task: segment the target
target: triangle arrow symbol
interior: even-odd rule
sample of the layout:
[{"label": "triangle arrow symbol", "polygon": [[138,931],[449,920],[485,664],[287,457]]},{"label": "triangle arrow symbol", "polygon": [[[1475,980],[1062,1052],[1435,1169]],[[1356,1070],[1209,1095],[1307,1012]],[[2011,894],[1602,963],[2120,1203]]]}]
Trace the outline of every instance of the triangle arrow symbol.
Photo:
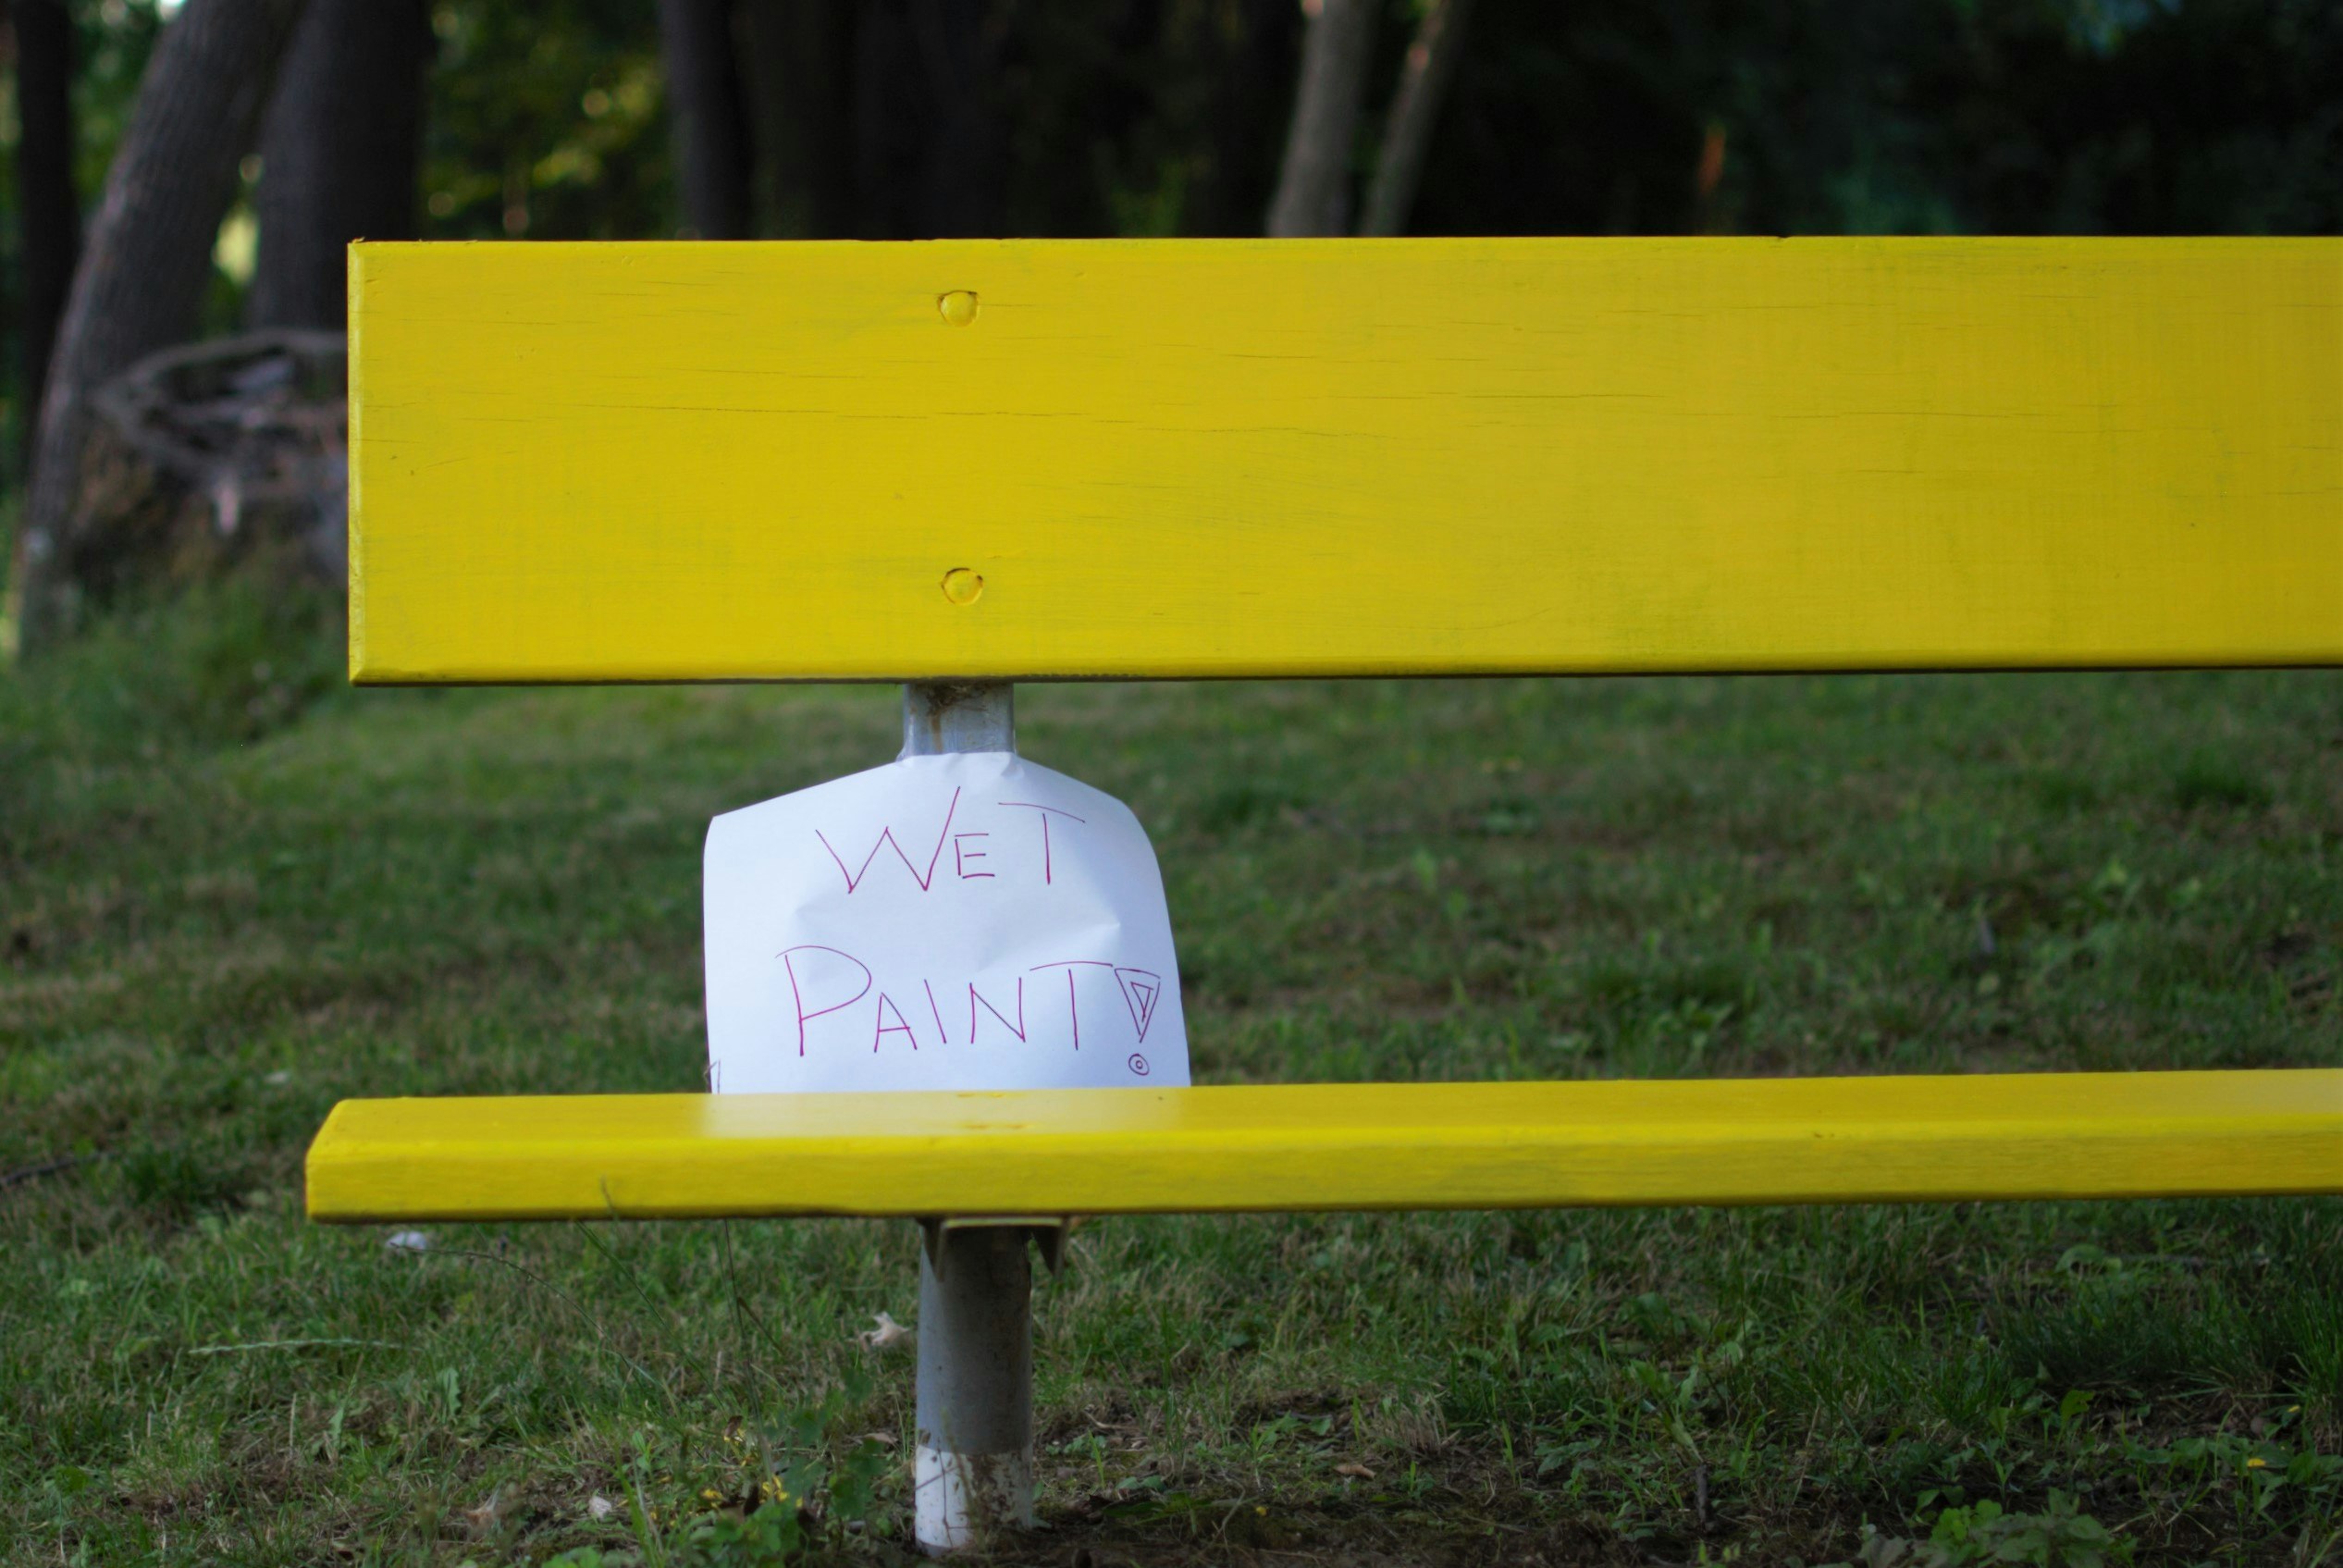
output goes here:
[{"label": "triangle arrow symbol", "polygon": [[1154,972],[1130,968],[1118,967],[1114,971],[1131,1016],[1140,1041],[1143,1043],[1162,990],[1162,977]]}]

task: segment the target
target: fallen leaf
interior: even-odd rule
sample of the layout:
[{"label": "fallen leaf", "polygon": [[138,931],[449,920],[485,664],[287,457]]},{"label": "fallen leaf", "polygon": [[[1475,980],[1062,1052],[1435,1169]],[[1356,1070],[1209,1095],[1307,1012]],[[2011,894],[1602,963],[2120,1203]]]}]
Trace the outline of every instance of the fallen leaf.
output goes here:
[{"label": "fallen leaf", "polygon": [[861,1440],[876,1443],[890,1448],[897,1446],[899,1439],[894,1432],[873,1431],[863,1435]]},{"label": "fallen leaf", "polygon": [[485,1502],[474,1508],[462,1511],[462,1516],[475,1532],[486,1533],[496,1527],[499,1515],[499,1492],[493,1490]]},{"label": "fallen leaf", "polygon": [[913,1339],[917,1330],[901,1326],[887,1313],[882,1311],[874,1315],[874,1328],[856,1334],[853,1339],[867,1351],[882,1352]]},{"label": "fallen leaf", "polygon": [[1362,1479],[1375,1479],[1375,1473],[1363,1464],[1353,1463],[1345,1463],[1335,1466],[1335,1473],[1339,1475]]}]

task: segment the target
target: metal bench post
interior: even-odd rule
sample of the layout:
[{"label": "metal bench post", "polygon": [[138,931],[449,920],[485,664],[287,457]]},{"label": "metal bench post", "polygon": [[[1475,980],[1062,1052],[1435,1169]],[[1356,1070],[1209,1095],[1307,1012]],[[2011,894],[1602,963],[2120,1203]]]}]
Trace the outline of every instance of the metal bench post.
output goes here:
[{"label": "metal bench post", "polygon": [[904,743],[901,758],[963,752],[1015,751],[1014,685],[1008,682],[969,683],[907,683],[904,688]]},{"label": "metal bench post", "polygon": [[923,1221],[918,1338],[914,1516],[917,1543],[930,1556],[977,1547],[994,1527],[1030,1528],[1033,1518],[1030,1228],[1021,1225],[957,1224]]},{"label": "metal bench post", "polygon": [[[1028,1527],[1033,1523],[1030,1220],[1007,1225],[937,1219],[923,1222],[919,1311],[914,1514],[916,1541],[930,1556],[974,1547],[993,1526]],[[905,757],[971,751],[1015,750],[1013,688],[1008,683],[919,683],[905,685]]]}]

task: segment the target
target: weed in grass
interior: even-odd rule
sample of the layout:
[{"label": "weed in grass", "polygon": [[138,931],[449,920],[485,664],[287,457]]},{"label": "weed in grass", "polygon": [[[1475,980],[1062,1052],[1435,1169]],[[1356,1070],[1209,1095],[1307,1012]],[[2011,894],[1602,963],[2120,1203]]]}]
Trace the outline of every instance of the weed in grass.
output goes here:
[{"label": "weed in grass", "polygon": [[2174,775],[2171,795],[2174,806],[2182,812],[2216,811],[2258,811],[2267,809],[2274,799],[2269,786],[2230,753],[2201,749],[2191,754]]},{"label": "weed in grass", "polygon": [[635,1551],[623,1557],[598,1545],[572,1548],[548,1559],[549,1568],[595,1568],[624,1562],[687,1568],[778,1568],[887,1541],[901,1532],[889,1443],[874,1436],[849,1438],[841,1424],[868,1402],[873,1389],[868,1373],[850,1364],[842,1382],[817,1401],[748,1431],[725,1433],[730,1461],[695,1492],[676,1490],[673,1475],[660,1475],[650,1443],[639,1439],[628,1468],[626,1525]]},{"label": "weed in grass", "polygon": [[2079,1512],[2074,1499],[2053,1488],[2040,1513],[2007,1512],[1990,1500],[1969,1507],[1946,1508],[1939,1514],[1926,1541],[1887,1536],[1868,1525],[1856,1562],[1862,1568],[1964,1568],[1977,1564],[2029,1564],[2040,1568],[2100,1568],[2133,1561],[2132,1548],[2093,1517]]}]

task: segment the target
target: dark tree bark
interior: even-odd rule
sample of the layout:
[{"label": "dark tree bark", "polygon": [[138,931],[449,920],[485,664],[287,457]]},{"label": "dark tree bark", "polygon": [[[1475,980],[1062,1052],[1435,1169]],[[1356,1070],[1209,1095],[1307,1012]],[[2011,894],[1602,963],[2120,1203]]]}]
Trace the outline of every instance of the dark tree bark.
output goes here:
[{"label": "dark tree bark", "polygon": [[1005,221],[1007,134],[1000,97],[1007,8],[992,0],[746,0],[758,142],[769,157],[775,230],[790,236],[909,239],[998,235]]},{"label": "dark tree bark", "polygon": [[22,372],[27,399],[25,428],[30,448],[57,327],[68,294],[80,245],[80,214],[74,178],[75,126],[70,96],[74,46],[73,24],[64,0],[16,0],[11,15],[16,44],[16,74],[20,130],[17,162],[20,247],[23,258]]},{"label": "dark tree bark", "polygon": [[188,0],[157,42],[89,230],[57,335],[35,445],[29,494],[10,586],[21,647],[30,654],[53,638],[68,617],[60,570],[94,388],[144,355],[187,338],[197,322],[218,226],[235,192],[239,162],[253,144],[273,78],[300,9],[299,0]]},{"label": "dark tree bark", "polygon": [[824,239],[851,238],[859,231],[854,209],[856,158],[853,130],[854,0],[745,0],[754,141],[765,180],[771,231],[788,238]]},{"label": "dark tree bark", "polygon": [[1372,237],[1401,233],[1415,195],[1426,148],[1459,55],[1472,0],[1429,0],[1403,63],[1400,80],[1387,125],[1360,231]]},{"label": "dark tree bark", "polygon": [[660,0],[659,13],[667,100],[687,237],[713,240],[745,239],[752,234],[751,150],[729,0]]},{"label": "dark tree bark", "polygon": [[1184,231],[1200,235],[1257,235],[1278,173],[1274,148],[1289,116],[1295,83],[1301,16],[1293,0],[1244,0],[1234,11],[1234,27],[1213,73],[1209,171],[1195,191]]},{"label": "dark tree bark", "polygon": [[1300,81],[1277,188],[1268,211],[1267,232],[1274,237],[1339,235],[1348,232],[1351,154],[1371,53],[1376,0],[1303,0],[1308,19]]},{"label": "dark tree bark", "polygon": [[346,319],[345,248],[351,240],[415,237],[425,78],[435,43],[425,0],[310,0],[283,58],[261,137],[262,172],[258,191],[259,247],[246,313],[251,327],[342,329]]},{"label": "dark tree bark", "polygon": [[909,239],[993,236],[1001,232],[1005,212],[1006,133],[997,93],[1004,29],[999,6],[972,0],[866,0],[857,8],[854,126],[858,238]]}]

